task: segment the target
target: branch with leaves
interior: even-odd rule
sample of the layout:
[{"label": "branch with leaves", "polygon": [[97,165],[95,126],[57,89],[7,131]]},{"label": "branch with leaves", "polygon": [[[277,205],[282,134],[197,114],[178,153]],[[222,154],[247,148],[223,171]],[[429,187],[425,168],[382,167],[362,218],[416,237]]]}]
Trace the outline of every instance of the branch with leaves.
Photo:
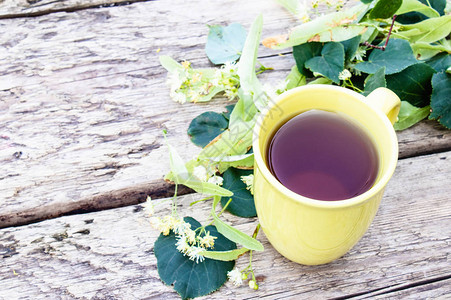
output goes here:
[{"label": "branch with leaves", "polygon": [[[445,0],[364,0],[359,4],[341,11],[342,2],[328,5],[339,10],[310,20],[310,14],[322,0],[315,1],[312,8],[308,9],[296,0],[276,0],[303,22],[291,30],[289,34],[263,39],[265,47],[276,49],[292,47],[295,64],[286,78],[277,89],[268,90],[260,83],[257,74],[271,69],[261,66],[257,69],[257,55],[263,23],[261,15],[253,22],[248,35],[240,24],[225,26],[209,26],[206,54],[218,68],[194,69],[187,60],[180,63],[167,56],[160,56],[161,65],[169,72],[170,97],[178,103],[211,101],[216,95],[222,95],[236,103],[228,105],[223,113],[205,112],[193,119],[187,132],[193,143],[201,147],[198,156],[185,163],[176,150],[168,144],[171,171],[164,178],[176,185],[185,185],[207,197],[190,204],[211,202],[210,223],[203,225],[189,216],[182,217],[177,210],[177,193],[172,199],[171,214],[162,218],[151,217],[151,223],[161,234],[155,243],[158,271],[163,282],[173,286],[183,299],[198,297],[216,291],[227,279],[240,286],[247,279],[250,288],[259,289],[252,264],[253,251],[263,251],[263,245],[256,239],[260,226],[250,236],[223,221],[221,215],[226,211],[239,217],[256,217],[256,211],[253,199],[253,167],[252,136],[257,114],[265,109],[275,96],[295,87],[307,84],[333,84],[343,86],[365,95],[379,87],[386,87],[392,90],[403,100],[395,129],[402,130],[427,117],[438,120],[444,126],[451,128],[451,44],[450,40],[451,16],[445,13]],[[249,265],[241,270],[235,268],[235,260],[247,253],[249,258]],[[153,200],[147,203],[149,214],[153,213]]]}]

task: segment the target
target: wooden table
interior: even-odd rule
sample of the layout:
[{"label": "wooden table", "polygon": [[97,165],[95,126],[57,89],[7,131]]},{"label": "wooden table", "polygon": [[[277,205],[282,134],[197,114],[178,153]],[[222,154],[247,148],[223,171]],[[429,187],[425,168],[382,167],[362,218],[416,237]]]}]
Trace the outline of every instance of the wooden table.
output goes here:
[{"label": "wooden table", "polygon": [[[227,24],[238,22],[248,28],[256,15],[263,12],[264,22],[263,37],[285,33],[296,21],[272,0],[179,1],[105,0],[1,0],[0,5],[0,256],[0,299],[170,299],[178,297],[174,291],[159,280],[152,248],[158,233],[149,226],[140,204],[149,194],[154,200],[172,196],[173,188],[161,180],[169,168],[167,149],[163,143],[162,130],[168,130],[168,141],[188,160],[198,152],[185,133],[190,120],[205,110],[222,111],[229,102],[221,98],[206,104],[177,104],[170,100],[165,71],[158,62],[158,55],[169,55],[178,60],[190,60],[195,67],[211,67],[204,53],[208,24]],[[254,255],[255,270],[260,288],[254,291],[245,286],[235,288],[228,282],[218,291],[204,298],[238,299],[249,298],[401,298],[446,298],[451,296],[450,246],[451,240],[451,133],[432,121],[424,121],[398,134],[400,150],[399,164],[374,222],[365,236],[348,254],[332,263],[320,266],[304,266],[292,263],[275,252],[262,233],[258,237],[265,246],[265,251]],[[294,62],[288,50],[280,54],[260,46],[259,59],[264,65],[276,69],[259,76],[263,82],[275,84],[286,76]],[[189,207],[190,202],[201,197],[185,188],[179,202],[184,213],[205,222],[210,207],[207,203]],[[251,234],[258,220],[237,218],[225,213],[224,220]],[[169,208],[162,206],[156,215],[166,215]],[[244,266],[247,259],[240,259],[237,266]]]}]

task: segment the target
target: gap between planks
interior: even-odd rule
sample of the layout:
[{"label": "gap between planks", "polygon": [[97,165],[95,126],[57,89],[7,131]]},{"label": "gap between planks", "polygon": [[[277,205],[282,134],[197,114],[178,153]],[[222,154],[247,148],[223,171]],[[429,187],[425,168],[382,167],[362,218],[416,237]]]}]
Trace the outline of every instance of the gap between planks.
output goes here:
[{"label": "gap between planks", "polygon": [[[59,8],[50,8],[41,10],[37,9],[33,9],[41,6],[46,5],[46,3],[38,5],[39,6],[30,7],[32,10],[28,12],[19,12],[3,13],[0,11],[0,19],[13,19],[18,18],[39,17],[55,13],[65,12],[69,13],[89,9],[94,9],[108,7],[112,7],[130,5],[141,2],[146,2],[157,1],[159,0],[130,0],[128,1],[120,0],[100,1],[92,0],[82,4],[78,3],[75,4],[79,6],[70,6],[71,4],[62,3],[63,7]],[[55,1],[51,1],[49,4],[55,3]],[[0,5],[0,10],[3,8]]]}]

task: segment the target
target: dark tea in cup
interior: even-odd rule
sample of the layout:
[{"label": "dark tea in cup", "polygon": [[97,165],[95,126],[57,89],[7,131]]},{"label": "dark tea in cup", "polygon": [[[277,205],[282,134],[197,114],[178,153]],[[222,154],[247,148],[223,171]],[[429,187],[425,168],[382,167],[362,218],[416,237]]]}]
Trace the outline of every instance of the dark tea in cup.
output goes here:
[{"label": "dark tea in cup", "polygon": [[283,124],[275,132],[269,144],[267,155],[268,166],[272,174],[287,188],[303,196],[314,199],[331,201],[349,199],[365,192],[373,186],[378,173],[378,156],[375,146],[367,134],[344,115],[334,112],[319,110],[312,110],[302,113],[292,118]]}]

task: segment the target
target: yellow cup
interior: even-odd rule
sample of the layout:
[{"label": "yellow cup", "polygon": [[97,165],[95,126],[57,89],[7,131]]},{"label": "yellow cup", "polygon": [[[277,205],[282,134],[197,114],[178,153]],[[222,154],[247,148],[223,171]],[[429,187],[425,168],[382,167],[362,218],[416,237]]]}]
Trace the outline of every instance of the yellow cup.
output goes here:
[{"label": "yellow cup", "polygon": [[[284,92],[260,115],[254,130],[254,138],[253,147],[255,159],[254,174],[254,198],[258,217],[265,235],[277,251],[289,259],[301,264],[314,265],[328,263],[344,255],[358,242],[367,230],[377,211],[385,188],[395,169],[398,157],[398,144],[396,135],[392,125],[396,120],[400,106],[400,100],[393,92],[385,88],[378,88],[366,97],[345,88],[328,85],[307,85]],[[283,186],[271,173],[266,162],[268,145],[272,136],[281,125],[298,114],[313,109],[318,109],[344,113],[369,135],[377,150],[379,161],[379,168],[375,183],[367,192],[352,198],[336,201],[324,201],[307,198],[296,193]]]}]

